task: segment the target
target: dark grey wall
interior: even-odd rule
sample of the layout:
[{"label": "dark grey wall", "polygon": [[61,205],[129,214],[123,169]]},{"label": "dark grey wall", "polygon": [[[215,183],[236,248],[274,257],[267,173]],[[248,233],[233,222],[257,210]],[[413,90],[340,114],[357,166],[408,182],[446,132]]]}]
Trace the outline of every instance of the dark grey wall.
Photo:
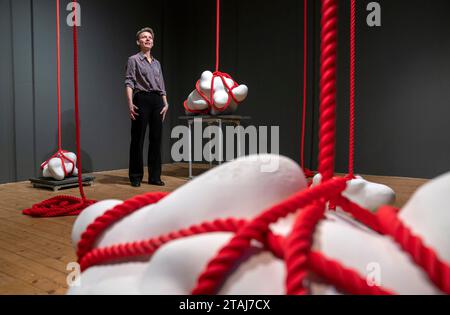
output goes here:
[{"label": "dark grey wall", "polygon": [[[289,156],[298,161],[300,153],[300,134],[303,74],[303,5],[302,1],[286,0],[275,1],[233,0],[222,1],[220,70],[229,73],[237,82],[249,85],[249,94],[245,102],[239,107],[239,114],[252,116],[251,124],[258,126],[280,126],[280,150],[282,154]],[[166,57],[174,67],[177,85],[172,91],[171,99],[174,105],[171,113],[172,125],[185,123],[176,118],[185,114],[181,103],[193,89],[201,73],[206,70],[214,71],[215,63],[215,1],[207,0],[189,0],[185,1],[168,1],[176,6],[171,7],[170,14],[165,17],[170,20],[170,29],[166,33],[170,37],[176,38],[176,51],[165,52]],[[309,163],[309,147],[311,134],[308,134],[306,163]],[[312,117],[312,97],[307,114]],[[312,123],[312,119],[308,119],[308,128]],[[311,65],[314,58],[311,53]]]},{"label": "dark grey wall", "polygon": [[[356,120],[356,137],[355,170],[361,173],[431,178],[450,170],[450,91],[448,87],[450,80],[450,22],[448,15],[450,8],[450,2],[445,0],[435,0],[431,1],[415,0],[378,1],[382,8],[382,26],[373,28],[367,26],[366,21],[368,0],[357,1],[357,21]],[[336,167],[339,171],[347,170],[348,113],[349,25],[349,1],[340,1],[339,75],[338,148]]]},{"label": "dark grey wall", "polygon": [[[450,20],[446,15],[450,8],[448,0],[414,0],[378,1],[382,7],[382,28],[370,28],[365,24],[367,0],[358,1],[357,51],[357,86],[356,171],[361,173],[423,177],[432,177],[449,169],[450,91],[447,87],[450,76]],[[170,129],[181,122],[177,118],[183,114],[182,103],[192,89],[201,72],[214,67],[215,42],[214,0],[156,0],[152,1],[130,0],[125,7],[120,1],[91,0],[82,2],[82,26],[79,30],[80,52],[80,96],[83,168],[95,171],[128,167],[129,123],[123,88],[123,72],[127,57],[137,51],[132,37],[138,28],[148,24],[156,30],[155,56],[162,62],[171,108],[165,127],[164,162],[170,161]],[[0,182],[21,180],[37,174],[39,164],[56,149],[56,67],[54,17],[54,0],[0,0],[0,33],[2,40],[0,51],[0,146]],[[249,95],[238,113],[252,116],[254,125],[280,125],[281,153],[299,161],[303,62],[303,2],[294,0],[267,1],[245,0],[222,0],[222,30],[221,69],[250,87]],[[347,162],[348,84],[348,41],[349,1],[340,1],[338,123],[337,171],[345,171]],[[319,1],[310,1],[310,34],[307,139],[307,165],[314,168],[316,164],[317,144],[318,69]],[[73,116],[72,41],[71,29],[62,22],[63,145],[73,151],[75,144]],[[63,12],[68,1],[62,1]]]},{"label": "dark grey wall", "polygon": [[[1,0],[1,32],[2,44],[0,52],[1,72],[1,146],[2,150],[0,182],[23,180],[38,174],[38,165],[57,150],[56,46],[55,41],[55,0]],[[158,42],[163,36],[162,27],[163,9],[161,0],[149,1],[128,0],[126,7],[119,1],[96,0],[92,1],[80,1],[82,10],[82,25],[79,29],[79,69],[81,134],[83,169],[90,171],[127,168],[130,120],[129,122],[124,93],[123,76],[127,57],[137,52],[134,37],[136,30],[146,25],[152,26],[157,34],[157,43],[153,54],[163,62],[162,49]],[[63,149],[75,150],[75,131],[74,118],[72,30],[66,23],[66,17],[69,12],[64,9],[70,1],[61,1],[62,135]],[[168,130],[164,134],[168,139]]]},{"label": "dark grey wall", "polygon": [[0,159],[0,182],[12,181],[15,177],[15,157],[14,130],[14,110],[13,103],[12,48],[11,15],[11,4],[9,0],[0,0],[0,37],[2,40],[0,47],[0,130],[0,146],[1,150]]}]

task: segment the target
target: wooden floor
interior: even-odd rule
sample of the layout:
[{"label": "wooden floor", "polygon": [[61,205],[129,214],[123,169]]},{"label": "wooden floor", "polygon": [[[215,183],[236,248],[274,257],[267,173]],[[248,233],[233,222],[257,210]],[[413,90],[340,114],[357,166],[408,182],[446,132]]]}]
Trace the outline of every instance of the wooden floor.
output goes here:
[{"label": "wooden floor", "polygon": [[[49,190],[33,188],[29,182],[23,182],[0,185],[0,294],[64,294],[67,289],[66,278],[70,272],[65,270],[68,263],[76,261],[75,252],[71,245],[71,230],[75,217],[43,218],[31,218],[21,214],[21,210],[30,206],[35,203],[59,194],[64,194],[78,196],[78,189],[68,189],[61,192],[54,192]],[[163,166],[163,179],[167,185],[162,188],[144,184],[139,188],[134,188],[129,185],[127,170],[121,170],[95,173],[96,180],[93,187],[85,187],[86,194],[90,199],[100,200],[113,198],[125,200],[135,195],[151,191],[172,191],[187,182],[188,170],[186,164],[173,164]],[[372,176],[364,176],[368,180],[389,185],[397,192],[396,206],[402,206],[418,186],[427,181],[420,179]],[[198,164],[194,169],[194,175],[204,172],[206,167]]]}]

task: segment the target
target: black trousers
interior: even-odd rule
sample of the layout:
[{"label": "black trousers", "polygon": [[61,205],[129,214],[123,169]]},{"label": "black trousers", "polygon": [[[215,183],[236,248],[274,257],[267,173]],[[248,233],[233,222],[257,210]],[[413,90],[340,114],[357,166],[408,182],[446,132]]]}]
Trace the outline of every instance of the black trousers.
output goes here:
[{"label": "black trousers", "polygon": [[162,128],[162,116],[160,113],[163,108],[163,104],[162,97],[157,92],[137,92],[133,98],[133,103],[138,107],[136,120],[132,120],[130,153],[129,166],[129,175],[130,181],[142,181],[144,172],[143,165],[143,146],[147,128],[147,124],[149,127],[149,139],[148,162],[149,179],[155,181],[160,180],[161,172],[161,150]]}]

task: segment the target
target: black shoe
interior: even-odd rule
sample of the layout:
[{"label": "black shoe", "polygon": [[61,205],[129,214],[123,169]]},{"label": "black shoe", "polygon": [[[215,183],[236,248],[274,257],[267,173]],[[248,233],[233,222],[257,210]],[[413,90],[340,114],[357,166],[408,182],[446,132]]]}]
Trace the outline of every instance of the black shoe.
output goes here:
[{"label": "black shoe", "polygon": [[131,184],[132,187],[140,187],[140,183],[141,185],[140,181],[132,181]]},{"label": "black shoe", "polygon": [[153,180],[149,180],[149,182],[147,182],[151,185],[164,186],[165,186],[165,183],[163,181],[159,180],[155,181]]}]

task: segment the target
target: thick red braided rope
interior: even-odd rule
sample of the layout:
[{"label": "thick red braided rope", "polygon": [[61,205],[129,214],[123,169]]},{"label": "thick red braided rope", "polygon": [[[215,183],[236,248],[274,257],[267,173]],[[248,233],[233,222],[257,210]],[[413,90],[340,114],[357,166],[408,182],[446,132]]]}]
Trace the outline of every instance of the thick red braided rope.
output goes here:
[{"label": "thick red braided rope", "polygon": [[292,295],[303,295],[308,293],[304,283],[307,276],[308,270],[308,258],[313,242],[313,235],[317,224],[323,217],[325,209],[325,204],[322,202],[313,202],[313,203],[299,212],[291,232],[287,239],[285,258],[287,269],[287,275],[286,282],[287,294]]},{"label": "thick red braided rope", "polygon": [[338,289],[348,294],[367,295],[389,295],[394,293],[390,290],[376,286],[372,286],[368,285],[367,280],[363,278],[353,270],[345,267],[337,261],[329,259],[320,253],[319,252],[311,251],[308,256],[307,265],[310,271],[317,275],[327,282],[331,284]]},{"label": "thick red braided rope", "polygon": [[349,128],[349,162],[348,168],[349,176],[354,177],[354,154],[355,132],[355,62],[356,56],[355,49],[356,35],[355,37],[356,27],[356,0],[350,0],[351,4],[350,5],[351,9],[350,16],[350,105]]},{"label": "thick red braided rope", "polygon": [[162,246],[167,243],[174,240],[190,236],[212,232],[235,232],[245,224],[246,224],[246,220],[231,219],[221,219],[210,222],[204,222],[198,225],[194,225],[184,229],[145,240],[114,245],[102,248],[96,248],[90,251],[83,256],[80,261],[81,270],[83,271],[91,266],[120,259],[151,255]]},{"label": "thick red braided rope", "polygon": [[424,244],[421,238],[413,234],[410,229],[401,222],[397,215],[398,210],[392,207],[386,206],[380,208],[376,214],[383,234],[391,236],[395,242],[397,242],[405,252],[409,253],[414,262],[421,267],[426,273],[431,281],[441,290],[447,294],[450,294],[450,266],[438,257],[435,251],[425,245]]},{"label": "thick red braided rope", "polygon": [[304,30],[303,37],[304,41],[303,46],[303,89],[302,112],[302,116],[301,139],[301,145],[300,160],[301,166],[306,177],[311,177],[315,175],[312,171],[305,167],[305,163],[304,159],[305,153],[304,154],[306,131],[306,118],[307,96],[307,78],[308,70],[307,72],[308,62],[307,64],[308,58],[308,0],[304,0]]},{"label": "thick red braided rope", "polygon": [[138,195],[116,206],[94,220],[86,229],[82,235],[78,245],[77,256],[80,261],[88,251],[89,252],[93,247],[98,237],[108,228],[113,224],[130,214],[143,207],[157,202],[169,194],[168,193],[162,192],[153,192],[142,195]]},{"label": "thick red braided rope", "polygon": [[[287,277],[286,282],[287,294],[294,295],[304,295],[308,293],[305,281],[309,271],[312,271],[337,287],[348,293],[355,294],[391,294],[389,290],[374,286],[369,286],[366,281],[353,270],[343,267],[340,263],[327,259],[319,253],[311,254],[314,233],[318,224],[324,217],[325,207],[324,202],[316,202],[300,211],[294,224],[292,231],[287,240],[285,258],[287,269]],[[356,217],[363,220],[367,220],[365,216],[362,216],[357,205],[342,197],[347,205],[352,205],[357,211],[353,211]],[[366,210],[368,214],[372,214]]]},{"label": "thick red braided rope", "polygon": [[320,119],[319,142],[319,173],[321,173],[323,182],[333,177],[334,171],[335,139],[335,120],[336,98],[336,83],[337,61],[337,4],[336,0],[322,0],[321,41],[321,69],[320,92]]},{"label": "thick red braided rope", "polygon": [[354,219],[367,226],[378,233],[382,233],[377,217],[371,212],[346,198],[343,196],[339,196],[332,201],[337,206],[341,207],[342,210],[350,214]]},{"label": "thick red braided rope", "polygon": [[59,195],[41,202],[33,205],[31,208],[23,210],[23,215],[28,215],[34,217],[46,217],[67,216],[78,215],[84,208],[93,203],[89,203],[89,201],[83,201],[81,198],[67,195]]},{"label": "thick red braided rope", "polygon": [[256,240],[261,241],[267,232],[269,225],[307,205],[316,200],[323,198],[329,198],[342,192],[346,186],[346,179],[334,179],[315,187],[299,192],[293,195],[282,202],[264,211],[240,230],[236,234],[227,245],[222,248],[219,252],[209,263],[198,279],[197,285],[192,292],[194,294],[214,294],[222,284],[226,276],[246,249],[249,247],[252,240]]}]

